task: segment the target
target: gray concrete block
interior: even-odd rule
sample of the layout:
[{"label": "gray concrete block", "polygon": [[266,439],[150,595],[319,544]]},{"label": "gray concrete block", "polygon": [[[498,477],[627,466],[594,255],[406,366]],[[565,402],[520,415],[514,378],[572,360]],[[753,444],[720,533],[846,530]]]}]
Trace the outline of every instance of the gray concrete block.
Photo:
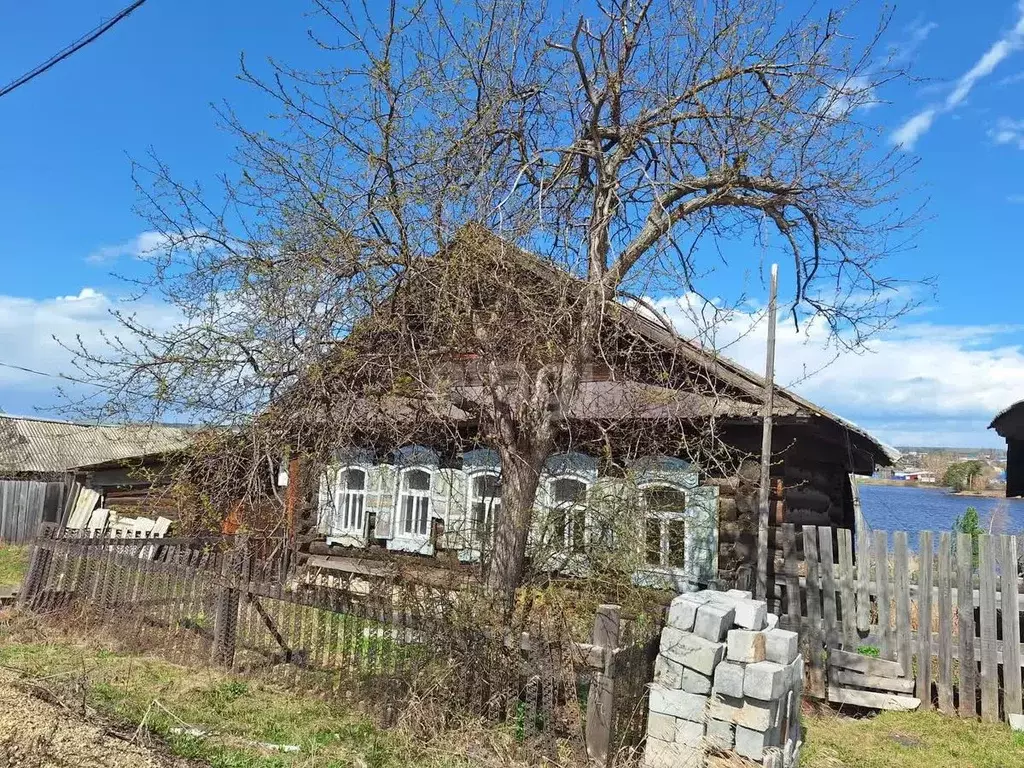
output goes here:
[{"label": "gray concrete block", "polygon": [[716,667],[714,679],[714,693],[737,698],[743,697],[743,688],[744,668],[739,664],[726,661],[721,663]]},{"label": "gray concrete block", "polygon": [[679,687],[683,690],[694,694],[709,695],[712,688],[712,678],[694,670],[683,667],[681,667],[681,678]]},{"label": "gray concrete block", "polygon": [[702,722],[708,703],[708,698],[697,694],[693,694],[680,690],[668,689],[654,683],[650,688],[649,701],[649,707],[651,712],[672,716],[678,718],[695,722]]},{"label": "gray concrete block", "polygon": [[724,604],[712,601],[698,607],[694,627],[694,633],[710,641],[719,642],[725,639],[726,634],[732,626],[735,616],[735,609]]},{"label": "gray concrete block", "polygon": [[802,655],[798,654],[796,658],[787,667],[790,679],[789,682],[789,687],[801,693],[804,685],[804,660]]},{"label": "gray concrete block", "polygon": [[796,632],[776,628],[763,633],[765,641],[765,658],[769,661],[784,665],[792,663],[799,654],[799,638]]},{"label": "gray concrete block", "polygon": [[1010,726],[1013,731],[1024,731],[1024,715],[1020,714],[1008,714],[1008,721]]},{"label": "gray concrete block", "polygon": [[677,689],[681,687],[682,679],[682,675],[684,668],[682,665],[669,659],[660,653],[656,660],[655,669],[654,681],[662,685],[667,688]]},{"label": "gray concrete block", "polygon": [[701,593],[687,593],[678,596],[671,601],[666,622],[667,626],[684,631],[692,631],[695,621],[698,608],[709,600],[706,596],[699,596]]},{"label": "gray concrete block", "polygon": [[777,728],[780,718],[781,704],[778,700],[766,702],[749,699],[745,699],[742,706],[734,713],[732,720],[735,724],[740,725],[748,729],[758,731],[765,731]]},{"label": "gray concrete block", "polygon": [[669,659],[705,675],[712,676],[715,668],[724,656],[725,647],[724,643],[715,643],[697,635],[672,628],[667,628],[662,631],[660,652]]},{"label": "gray concrete block", "polygon": [[709,718],[732,723],[741,713],[744,703],[743,699],[726,695],[716,694],[710,698],[707,713]]},{"label": "gray concrete block", "polygon": [[653,737],[649,733],[644,746],[644,768],[673,768],[676,764],[676,750],[674,742]]},{"label": "gray concrete block", "polygon": [[729,722],[713,719],[709,719],[706,724],[706,740],[708,744],[712,748],[724,751],[733,749],[735,736],[735,725]]},{"label": "gray concrete block", "polygon": [[763,760],[767,748],[775,746],[773,735],[771,731],[765,732],[756,731],[737,725],[735,735],[735,752],[741,756],[759,762]]},{"label": "gray concrete block", "polygon": [[742,590],[736,589],[730,589],[725,592],[725,594],[735,598],[746,599],[752,599],[753,595],[751,591]]},{"label": "gray concrete block", "polygon": [[787,668],[773,662],[764,661],[753,664],[749,664],[745,669],[744,680],[744,696],[763,701],[780,699],[790,686],[791,674]]},{"label": "gray concrete block", "polygon": [[705,733],[704,723],[681,719],[677,719],[674,739],[677,743],[692,747],[699,747],[703,744]]},{"label": "gray concrete block", "polygon": [[669,715],[654,712],[650,712],[648,718],[648,726],[647,733],[649,737],[665,741],[673,741],[675,737],[677,719]]},{"label": "gray concrete block", "polygon": [[738,629],[732,629],[727,634],[727,658],[731,661],[743,663],[753,663],[764,661],[766,657],[766,641],[764,633],[757,631]]},{"label": "gray concrete block", "polygon": [[765,627],[767,612],[767,604],[764,600],[738,599],[735,604],[736,612],[734,623],[739,627],[751,630],[760,630]]},{"label": "gray concrete block", "polygon": [[777,627],[779,622],[779,618],[776,614],[770,613],[766,613],[765,629],[773,629]]}]

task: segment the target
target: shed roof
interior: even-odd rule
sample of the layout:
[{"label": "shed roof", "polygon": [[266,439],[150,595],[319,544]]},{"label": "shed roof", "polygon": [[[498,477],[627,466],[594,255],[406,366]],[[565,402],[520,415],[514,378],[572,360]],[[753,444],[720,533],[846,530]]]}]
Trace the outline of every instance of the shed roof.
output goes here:
[{"label": "shed roof", "polygon": [[1024,432],[1024,400],[1020,400],[1003,409],[993,419],[988,428],[993,429],[1002,437],[1020,438]]},{"label": "shed roof", "polygon": [[188,428],[182,426],[141,424],[104,425],[31,417],[2,415],[0,419],[0,472],[60,473],[70,469],[116,461],[122,461],[183,449],[188,441]]}]

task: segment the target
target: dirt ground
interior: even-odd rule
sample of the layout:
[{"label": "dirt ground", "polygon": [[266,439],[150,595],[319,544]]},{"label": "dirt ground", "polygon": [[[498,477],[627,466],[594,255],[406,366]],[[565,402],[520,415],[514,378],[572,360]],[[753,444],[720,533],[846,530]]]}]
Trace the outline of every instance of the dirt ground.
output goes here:
[{"label": "dirt ground", "polygon": [[98,719],[94,722],[51,698],[40,688],[10,672],[0,670],[0,768],[152,768],[194,768],[195,763],[174,758],[138,743],[132,743],[133,733],[114,735],[108,724]]}]

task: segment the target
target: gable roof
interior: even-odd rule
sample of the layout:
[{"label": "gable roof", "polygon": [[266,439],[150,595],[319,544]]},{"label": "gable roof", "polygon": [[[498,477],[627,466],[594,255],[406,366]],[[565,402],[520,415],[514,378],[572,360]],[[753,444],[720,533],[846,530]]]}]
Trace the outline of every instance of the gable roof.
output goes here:
[{"label": "gable roof", "polygon": [[1003,409],[993,419],[988,428],[993,429],[1002,437],[1019,438],[1024,431],[1022,424],[1024,420],[1024,400],[1020,400]]},{"label": "gable roof", "polygon": [[105,425],[31,417],[0,415],[0,473],[62,473],[70,469],[117,461],[123,461],[183,449],[188,443],[188,429],[182,426],[137,424]]}]

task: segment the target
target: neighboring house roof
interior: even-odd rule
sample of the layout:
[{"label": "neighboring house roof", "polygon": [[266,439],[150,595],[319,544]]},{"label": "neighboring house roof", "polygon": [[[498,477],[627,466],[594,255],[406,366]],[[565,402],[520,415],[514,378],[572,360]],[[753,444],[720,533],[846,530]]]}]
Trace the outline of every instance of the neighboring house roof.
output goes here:
[{"label": "neighboring house roof", "polygon": [[993,429],[1002,437],[1020,438],[1024,428],[1024,399],[1012,404],[1001,411],[994,417],[988,428]]},{"label": "neighboring house roof", "polygon": [[1,415],[0,420],[0,473],[8,472],[60,473],[70,469],[111,462],[122,461],[183,449],[188,443],[188,429],[182,426],[141,424],[103,425],[40,418]]}]

